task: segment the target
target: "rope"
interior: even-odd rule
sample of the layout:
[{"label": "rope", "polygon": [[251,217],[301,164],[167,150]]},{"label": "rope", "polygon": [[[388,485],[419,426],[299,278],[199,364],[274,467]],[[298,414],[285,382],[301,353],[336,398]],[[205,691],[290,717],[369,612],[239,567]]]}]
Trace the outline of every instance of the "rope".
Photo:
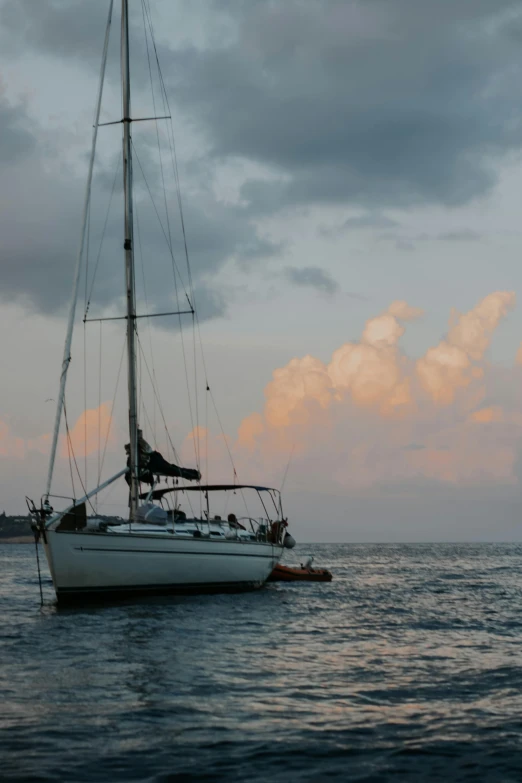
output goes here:
[{"label": "rope", "polygon": [[125,350],[125,344],[126,340],[124,338],[123,345],[120,360],[118,372],[111,407],[111,412],[106,434],[103,452],[101,460],[100,475],[103,470],[104,463],[108,441],[112,424],[113,416],[115,408],[116,398],[121,372]]},{"label": "rope", "polygon": [[[151,190],[142,167],[139,157],[133,143],[133,149],[152,203],[170,252],[172,264],[177,310],[180,311],[179,295],[176,274],[177,272],[186,297],[192,310],[193,308],[183,283],[182,278],[176,263],[172,248],[160,218],[159,212],[154,201]],[[195,429],[194,418],[191,401],[191,396],[188,375],[187,362],[181,315],[178,316],[179,323],[181,343],[187,390],[189,410],[192,431]],[[200,470],[199,454],[195,448],[196,467]]]},{"label": "rope", "polygon": [[[97,452],[98,474],[98,485],[100,484],[101,478],[101,408],[102,386],[102,328],[103,324],[100,320],[99,327],[100,325],[99,342],[99,367],[98,390],[98,448]],[[87,442],[85,438],[85,454],[87,451]],[[98,508],[98,501],[96,495],[96,508]]]},{"label": "rope", "polygon": [[[85,495],[88,494],[86,489],[83,483],[76,459],[73,448],[68,421],[65,397],[64,400],[64,415],[66,427],[68,449],[69,455],[69,461],[74,499],[76,496],[72,471],[71,456],[74,463],[80,484]],[[97,514],[90,499],[87,499],[94,514]]]},{"label": "rope", "polygon": [[34,538],[35,542],[35,546],[37,565],[38,577],[40,597],[40,606],[42,607],[44,603],[43,594],[42,583],[40,563],[39,557],[38,544],[38,538],[36,532]]},{"label": "rope", "polygon": [[84,316],[84,320],[86,319],[89,311],[93,291],[100,260],[109,217],[117,179],[117,177],[121,163],[120,156],[118,156],[117,164],[113,180],[112,188],[106,213],[95,265],[92,279],[88,294],[87,293],[87,268],[86,271],[86,294]]},{"label": "rope", "polygon": [[[191,427],[195,435],[193,443],[197,468],[201,473],[201,451],[199,421],[199,389],[197,369],[196,342],[196,333],[194,325],[195,297],[189,258],[179,178],[171,113],[158,54],[157,49],[150,5],[147,0],[142,0],[142,14],[145,27],[145,18],[147,19],[152,45],[154,50],[161,91],[163,114],[171,116],[168,125],[168,139],[176,189],[184,246],[190,295],[190,300],[184,287],[185,295],[193,312],[193,345],[194,381],[195,427],[191,400],[182,321],[179,316],[179,324],[186,381]],[[156,122],[156,129],[165,202],[165,208],[168,215],[161,149],[158,126]],[[152,80],[152,74],[147,34],[145,29],[145,35],[153,101],[155,115],[156,113],[156,103]],[[176,278],[174,273],[175,293],[178,311],[180,308]],[[208,478],[208,450],[207,452],[207,480]]]},{"label": "rope", "polygon": [[[139,258],[142,272],[145,306],[146,312],[149,312],[147,290],[142,248],[138,206],[136,202],[135,207],[136,223],[138,243]],[[147,319],[147,328],[149,339],[152,369],[152,375],[157,385],[152,336],[152,328],[150,319]],[[157,448],[156,407],[156,400],[153,396],[153,440],[155,448]]]}]

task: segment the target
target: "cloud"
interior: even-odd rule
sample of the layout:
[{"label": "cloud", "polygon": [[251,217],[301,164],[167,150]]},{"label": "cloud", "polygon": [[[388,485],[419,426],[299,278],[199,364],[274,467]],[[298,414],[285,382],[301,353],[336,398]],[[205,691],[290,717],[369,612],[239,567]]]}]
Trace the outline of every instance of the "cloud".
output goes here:
[{"label": "cloud", "polygon": [[483,408],[472,413],[470,417],[471,421],[481,423],[502,422],[505,420],[505,416],[504,412],[500,406],[490,406],[492,407]]},{"label": "cloud", "polygon": [[[328,365],[309,355],[302,358],[294,358],[284,367],[274,371],[272,380],[265,389],[266,402],[264,416],[269,427],[276,428],[285,427],[296,421],[306,422],[312,417],[314,408],[326,410],[333,402],[349,396],[357,403],[363,406],[378,406],[382,412],[392,414],[411,403],[410,381],[406,374],[407,362],[397,351],[397,344],[405,330],[398,318],[388,310],[381,315],[369,320],[366,325],[359,343],[346,343],[334,352]],[[260,419],[256,416],[240,427],[240,441],[251,446],[260,426]],[[392,302],[391,309],[410,319],[418,317],[422,310],[410,307],[405,301]]]},{"label": "cloud", "polygon": [[330,296],[336,293],[339,289],[339,284],[324,270],[318,267],[305,267],[301,268],[291,267],[285,267],[284,274],[288,281],[298,286],[314,288],[320,292]]},{"label": "cloud", "polygon": [[20,52],[20,40],[24,41],[25,46],[58,57],[69,57],[88,61],[97,67],[99,63],[109,4],[103,0],[91,0],[88,4],[77,0],[69,0],[57,3],[53,0],[40,0],[36,3],[31,0],[3,0],[0,9],[0,22],[3,30],[2,41],[3,47],[15,55]]},{"label": "cloud", "polygon": [[[70,443],[76,458],[89,456],[99,451],[103,452],[107,446],[109,451],[115,446],[116,441],[110,409],[110,404],[105,402],[98,407],[84,411],[77,419],[70,431]],[[37,452],[45,456],[49,456],[51,444],[51,434],[49,433],[30,438],[20,436],[13,432],[8,422],[0,419],[0,457],[8,457],[22,460],[28,457],[31,452]],[[58,453],[61,458],[69,458],[69,448],[66,436],[61,434]]]},{"label": "cloud", "polygon": [[254,413],[244,419],[239,428],[237,446],[254,470],[281,473],[291,448],[295,448],[296,471],[309,480],[312,475],[323,491],[335,491],[334,486],[356,489],[378,485],[411,483],[414,488],[423,480],[470,486],[485,482],[517,483],[516,467],[522,430],[522,412],[507,397],[484,404],[495,368],[484,361],[493,332],[514,304],[514,293],[497,291],[485,297],[468,313],[454,315],[446,338],[415,362],[404,355],[399,346],[406,327],[400,321],[417,319],[422,312],[405,302],[393,302],[385,312],[367,321],[359,342],[347,342],[335,351],[328,365],[313,356],[292,359],[286,366],[275,370],[266,390],[264,413]]},{"label": "cloud", "polygon": [[[0,299],[19,302],[41,312],[59,315],[67,311],[80,230],[82,195],[85,187],[83,166],[69,166],[61,156],[62,138],[44,130],[31,120],[24,104],[11,104],[0,92],[0,219],[2,283]],[[200,320],[211,318],[225,313],[227,300],[214,279],[227,261],[236,262],[248,271],[253,260],[272,257],[280,247],[262,236],[240,207],[223,203],[216,196],[202,169],[192,179],[184,203],[184,215]],[[119,303],[123,291],[122,286],[121,195],[117,191],[107,212],[116,166],[113,158],[109,163],[100,162],[93,191],[90,227],[91,256],[88,275],[91,280],[99,250],[100,261],[93,289],[91,316]],[[136,231],[137,298],[144,298],[141,251],[147,262],[147,293],[151,310],[171,309],[174,303],[174,283],[170,251],[139,169],[137,166],[135,208],[138,224]],[[135,141],[156,204],[163,204],[163,193],[158,194],[161,177],[157,153],[151,152],[146,141]],[[184,266],[184,246],[179,216],[172,208],[176,194],[168,192],[173,249],[181,276],[188,288]],[[165,230],[165,214],[158,210]],[[106,219],[104,242],[100,244]]]},{"label": "cloud", "polygon": [[[69,434],[70,445],[76,458],[88,456],[92,454],[104,451],[106,440],[109,448],[115,444],[115,435],[112,428],[111,403],[103,402],[98,408],[85,410],[77,419]],[[69,447],[66,437],[62,435],[59,453],[61,457],[67,458],[69,454]]]},{"label": "cloud", "polygon": [[409,321],[419,319],[423,314],[423,310],[420,308],[409,306],[405,300],[395,300],[390,305],[388,309],[388,313],[400,320]]},{"label": "cloud", "polygon": [[444,404],[451,404],[458,389],[469,386],[473,379],[482,377],[482,368],[473,363],[482,359],[491,339],[493,333],[500,321],[515,304],[515,294],[511,292],[495,292],[484,298],[469,312],[457,317],[446,338],[435,347],[430,349],[417,363],[417,373],[424,388],[434,401]]},{"label": "cloud", "polygon": [[[378,209],[424,203],[463,204],[490,190],[496,181],[495,164],[522,142],[521,89],[517,75],[520,8],[516,0],[443,0],[434,7],[426,0],[362,3],[352,0],[297,0],[287,4],[230,2],[226,4],[211,0],[202,7],[192,5],[180,34],[180,20],[168,6],[162,9],[161,27],[177,34],[159,39],[159,52],[178,114],[206,140],[200,153],[210,165],[228,160],[246,160],[263,166],[270,178],[250,177],[240,192],[254,215],[304,204],[351,204],[378,215]],[[5,0],[0,7],[4,49],[16,58],[22,49],[91,66],[98,61],[107,5],[99,0],[95,2],[40,0]],[[369,218],[364,215],[346,221],[346,226],[364,226]],[[130,17],[136,32],[141,21],[139,9]]]},{"label": "cloud", "polygon": [[282,176],[262,181],[254,178],[243,187],[242,195],[254,211],[276,211],[284,207],[310,203],[350,203],[368,207],[409,205],[425,201],[460,205],[489,190],[497,180],[492,163],[521,144],[522,126],[515,96],[521,93],[516,77],[518,50],[509,33],[508,13],[518,9],[514,0],[473,3],[469,0],[438,3],[436,13],[429,3],[410,0],[365,4],[335,0],[323,3],[304,0],[280,6],[260,3],[234,4],[225,10],[215,4],[213,18],[218,22],[226,15],[230,31],[226,38],[203,46],[188,45],[167,53],[176,101],[199,125],[215,158],[242,158],[257,162]]},{"label": "cloud", "polygon": [[38,436],[34,438],[22,438],[12,432],[11,428],[7,422],[0,419],[0,458],[23,459],[31,452],[37,452],[41,454],[47,454],[50,448],[51,438],[49,434]]},{"label": "cloud", "polygon": [[341,224],[330,226],[324,226],[320,228],[320,233],[324,236],[338,236],[354,229],[393,229],[401,224],[381,213],[369,212],[365,212],[359,215],[347,217]]}]

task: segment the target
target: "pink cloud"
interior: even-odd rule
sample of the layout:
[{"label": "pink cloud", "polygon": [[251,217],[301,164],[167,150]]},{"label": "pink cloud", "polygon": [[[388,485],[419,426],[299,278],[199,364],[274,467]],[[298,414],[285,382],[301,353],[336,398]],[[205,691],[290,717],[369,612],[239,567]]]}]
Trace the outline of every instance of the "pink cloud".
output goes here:
[{"label": "pink cloud", "polygon": [[457,484],[475,484],[487,481],[514,483],[519,439],[522,435],[522,414],[497,403],[484,406],[486,382],[495,370],[484,361],[494,331],[515,303],[513,292],[493,292],[465,314],[456,314],[445,338],[414,363],[400,351],[400,340],[405,331],[404,322],[420,318],[422,311],[402,301],[393,302],[387,310],[366,323],[359,342],[347,342],[335,351],[328,365],[311,355],[293,359],[284,367],[277,369],[265,390],[265,409],[247,416],[240,424],[236,446],[243,464],[257,474],[265,470],[265,479],[282,475],[290,449],[295,449],[295,471],[305,480],[351,488],[370,486],[380,482],[428,479]]}]

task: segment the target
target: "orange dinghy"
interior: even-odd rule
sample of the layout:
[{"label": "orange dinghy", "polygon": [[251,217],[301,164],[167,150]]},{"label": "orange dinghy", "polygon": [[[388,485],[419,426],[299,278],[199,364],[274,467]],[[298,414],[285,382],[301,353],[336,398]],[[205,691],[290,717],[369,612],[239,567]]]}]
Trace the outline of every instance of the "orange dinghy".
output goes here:
[{"label": "orange dinghy", "polygon": [[314,569],[310,567],[290,567],[278,564],[273,570],[267,581],[307,581],[328,582],[332,581],[332,573],[326,569]]}]

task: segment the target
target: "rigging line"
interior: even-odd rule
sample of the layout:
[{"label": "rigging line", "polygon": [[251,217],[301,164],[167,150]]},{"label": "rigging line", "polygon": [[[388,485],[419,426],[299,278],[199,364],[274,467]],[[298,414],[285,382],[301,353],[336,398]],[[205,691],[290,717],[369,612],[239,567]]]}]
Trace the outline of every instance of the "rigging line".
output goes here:
[{"label": "rigging line", "polygon": [[105,497],[105,500],[100,503],[100,506],[103,508],[109,506],[116,506],[120,507],[122,505],[119,503],[109,503],[108,501],[112,495],[117,486],[117,482],[114,482],[111,486]]},{"label": "rigging line", "polygon": [[156,43],[152,18],[152,13],[150,8],[150,4],[147,0],[147,14],[150,33],[155,55],[162,95],[164,110],[168,112],[171,120],[168,126],[170,134],[169,139],[173,164],[174,176],[177,188],[177,194],[180,213],[180,219],[183,235],[188,277],[192,296],[193,292],[192,276],[189,259],[187,239],[186,236],[181,190],[179,182],[179,173],[177,161],[175,138],[173,129],[172,116],[167,92],[159,59]]},{"label": "rigging line", "polygon": [[141,341],[138,334],[137,339],[139,349],[143,355],[143,360],[149,376],[151,383],[154,395],[156,395],[160,412],[166,432],[176,459],[179,460],[178,455],[170,437],[167,427],[162,404],[158,393],[153,381],[147,361],[145,356],[143,353],[143,348],[141,344]]},{"label": "rigging line", "polygon": [[[162,403],[156,378],[151,373],[147,363],[139,335],[137,333],[137,340],[141,355],[148,373],[153,392],[154,398],[157,402],[163,422],[165,430],[167,434],[167,448],[170,438],[167,427]],[[178,460],[177,454],[172,442],[170,441],[171,446],[176,459]]]},{"label": "rigging line", "polygon": [[[192,301],[188,303],[195,309],[195,296],[188,250],[187,238],[186,234],[179,176],[172,119],[168,125],[168,136],[177,195],[184,246],[190,294]],[[171,112],[157,49],[150,5],[147,0],[142,0],[142,9],[146,10],[151,38],[154,49],[161,89],[163,105],[163,111],[171,116]],[[199,428],[199,390],[196,351],[196,332],[193,325],[194,384],[196,425],[197,438],[193,439],[198,467],[201,463],[201,448]],[[181,337],[184,351],[183,328],[180,320]],[[189,390],[189,406],[191,407]]]},{"label": "rigging line", "polygon": [[295,441],[292,446],[292,447],[286,467],[283,478],[280,490],[280,493],[282,493],[286,480],[288,472],[293,455],[295,448]]},{"label": "rigging line", "polygon": [[[69,309],[68,323],[63,355],[59,389],[46,483],[46,495],[50,493],[51,489],[63,407],[64,407],[65,393],[68,369],[71,361],[71,347],[81,274],[81,268],[87,223],[87,213],[90,200],[97,136],[97,127],[94,127],[93,133],[87,180],[84,199],[81,235],[76,261],[71,299]],[[99,120],[102,100],[113,8],[113,0],[110,0],[100,73],[95,112],[96,124]]]},{"label": "rigging line", "polygon": [[[86,325],[84,321],[83,326],[83,393],[84,411],[87,411],[87,342]],[[89,255],[87,251],[85,267],[85,281],[84,304],[84,311],[87,305],[88,293]],[[87,230],[87,239],[89,242],[91,222],[90,220],[91,210],[91,199],[89,195]],[[87,486],[88,480],[87,453],[85,449],[84,460],[84,477],[85,483]],[[87,417],[84,415],[84,442],[87,443]]]},{"label": "rigging line", "polygon": [[[163,190],[165,213],[170,246],[172,249],[172,238],[167,200],[162,156],[158,122],[156,120],[155,124],[161,176]],[[148,63],[151,90],[153,105],[153,112],[156,116],[156,102],[152,76],[152,72],[150,60],[150,55],[146,28],[145,17],[144,1],[142,0],[142,13],[145,39]]]},{"label": "rigging line", "polygon": [[[85,287],[84,296],[84,308],[86,305],[87,300],[88,282],[88,269],[89,253],[86,254],[85,273],[85,278],[84,283]],[[89,195],[87,222],[86,233],[86,242],[90,234],[90,222],[91,204],[91,200]]]},{"label": "rigging line", "polygon": [[181,283],[186,296],[186,292],[182,278],[176,263],[172,247],[169,243],[169,240],[154,200],[153,196],[138,155],[133,140],[132,145],[135,157],[138,163],[141,172],[149,195],[152,203],[168,248],[169,249],[173,265],[177,272]]},{"label": "rigging line", "polygon": [[139,340],[138,341],[139,348],[142,353],[144,363],[148,373],[152,388],[153,393],[157,400],[166,435],[167,435],[167,448],[169,444],[168,441],[170,441],[170,446],[175,457],[176,461],[179,461],[179,457],[173,444],[168,431],[162,404],[157,390],[155,386],[148,366],[147,361],[143,353],[143,348]]},{"label": "rigging line", "polygon": [[[137,201],[134,206],[134,210],[136,217],[136,223],[138,243],[138,248],[143,280],[144,295],[146,311],[149,312],[145,271],[142,248],[138,206]],[[152,370],[153,377],[156,382],[156,375],[152,336],[152,328],[150,319],[147,319],[149,341],[150,347]],[[156,401],[153,396],[153,435],[155,447],[157,449],[156,411]]]},{"label": "rigging line", "polygon": [[[101,481],[101,407],[102,385],[102,324],[100,321],[99,346],[99,367],[98,369],[99,373],[98,382],[98,450],[97,454],[98,470],[98,486]],[[96,508],[98,508],[98,502],[96,498]],[[85,439],[85,445],[87,442]]]},{"label": "rigging line", "polygon": [[[93,292],[95,282],[100,260],[104,240],[110,214],[111,207],[116,185],[119,169],[121,162],[119,155],[117,159],[117,164],[115,172],[110,196],[101,237],[94,270],[88,297],[86,296],[84,316],[84,320],[85,320],[89,310]],[[86,288],[87,286],[87,271],[86,273]]]},{"label": "rigging line", "polygon": [[[172,248],[169,244],[158,210],[155,203],[138,155],[133,144],[133,148],[135,152],[138,163],[156,214],[166,240],[169,247],[172,263],[176,302],[178,310],[180,309],[178,288],[176,274],[177,270],[185,295],[187,296],[183,282],[173,254]],[[188,400],[192,430],[194,430],[194,422],[188,377],[187,363],[181,315],[178,315],[183,357],[188,396]],[[199,471],[199,454],[195,448],[196,465]]]},{"label": "rigging line", "polygon": [[[167,438],[167,442],[169,442],[173,452],[176,463],[181,461],[172,441],[167,427],[165,418],[160,399],[158,397],[158,405],[162,418]],[[154,394],[157,394],[148,365],[145,357],[139,336],[138,337],[138,346],[141,354],[151,382]],[[190,496],[187,496],[187,500],[192,513],[196,517],[191,503]],[[148,419],[149,419],[148,414],[146,414]]]},{"label": "rigging line", "polygon": [[[86,325],[84,322],[83,327],[83,334],[84,356],[83,368],[84,392],[84,411],[87,411],[87,344]],[[87,455],[87,451],[85,448],[84,461],[84,472],[85,486],[88,482]],[[87,443],[87,417],[84,415],[84,442]]]},{"label": "rigging line", "polygon": [[[194,418],[191,397],[188,368],[182,322],[181,315],[177,316],[179,321],[180,335],[185,375],[189,412],[192,432],[195,430],[194,423]],[[193,438],[194,449],[197,469],[200,471],[200,455],[197,446],[197,439]],[[179,301],[178,290],[174,276],[176,301],[179,310]]]},{"label": "rigging line", "polygon": [[228,442],[216,404],[214,399],[213,394],[209,386],[207,384],[207,391],[210,395],[211,400],[213,404],[216,415],[221,431],[228,453],[233,469],[234,477],[236,481],[239,478],[236,469],[231,451],[229,447]]},{"label": "rigging line", "polygon": [[86,279],[87,279],[90,257],[91,231],[92,205],[92,192],[89,197],[89,199],[87,225],[86,248],[85,252],[86,264]]},{"label": "rigging line", "polygon": [[[210,395],[211,400],[213,404],[215,413],[220,427],[222,436],[233,468],[234,483],[238,480],[238,476],[234,461],[222,423],[217,406],[215,402],[214,397],[209,385],[207,384],[207,391]],[[245,508],[247,510],[247,514],[250,514],[246,500],[242,489],[240,487],[239,491],[242,497]]]},{"label": "rigging line", "polygon": [[[185,224],[179,177],[179,171],[177,159],[175,139],[173,128],[172,117],[168,96],[159,59],[152,20],[152,15],[149,1],[145,0],[146,4],[145,8],[148,20],[150,33],[155,55],[159,78],[162,91],[163,110],[171,116],[170,124],[168,122],[169,138],[173,169],[176,186],[184,246],[190,294],[192,298],[191,306],[195,312],[195,317],[197,328],[197,334],[200,347],[205,376],[206,387],[208,384],[208,375],[204,353],[199,320],[195,301],[195,297]],[[199,423],[198,400],[197,363],[195,360],[194,365],[195,386],[196,418]],[[194,355],[196,352],[196,334],[194,330]],[[217,407],[213,401],[214,406],[217,413]]]},{"label": "rigging line", "polygon": [[39,535],[36,531],[34,537],[36,554],[37,566],[38,577],[40,597],[40,606],[43,607],[44,601],[43,597],[42,582],[40,565],[38,545]]},{"label": "rigging line", "polygon": [[[84,496],[88,494],[84,485],[82,481],[81,476],[76,459],[73,446],[69,427],[66,406],[66,402],[64,398],[64,417],[66,426],[67,438],[69,452],[72,456],[80,484],[84,492]],[[90,498],[86,498],[88,501],[94,514],[96,512],[91,502]],[[73,491],[76,497],[75,489],[73,484]],[[72,467],[71,469],[71,477],[72,475]],[[86,443],[85,446],[86,449]]]},{"label": "rigging line", "polygon": [[156,381],[151,374],[138,333],[137,336],[137,340],[140,351],[151,382],[154,398],[156,399],[167,435],[167,447],[170,439],[170,444],[177,461],[179,459],[175,448],[170,438],[167,427],[162,403]]},{"label": "rigging line", "polygon": [[[188,380],[188,370],[186,358],[182,323],[179,317],[180,331],[187,387],[188,402],[189,406],[192,430],[196,436],[193,439],[196,464],[199,470],[201,462],[199,438],[200,438],[198,405],[197,384],[195,384],[196,425],[194,428],[194,419],[192,411],[191,396]],[[162,154],[159,130],[159,126],[156,121],[156,133],[165,211],[168,235],[172,258],[174,263],[171,227],[170,222]],[[142,14],[147,54],[151,90],[153,105],[153,114],[157,114],[155,93],[153,81],[148,40],[145,17],[145,2],[142,0]],[[176,298],[178,310],[180,309],[179,300],[175,270],[173,265],[174,282],[176,293]],[[156,51],[153,29],[149,18],[149,27],[153,44]],[[161,75],[161,70],[157,59],[158,68]],[[178,269],[181,283],[181,275]]]},{"label": "rigging line", "polygon": [[[71,448],[70,435],[66,416],[65,415],[66,427],[66,439],[68,451],[68,459],[70,474],[73,497],[76,498],[76,492],[75,488],[73,472],[72,467],[71,452]],[[64,401],[64,411],[65,409],[65,399]]]},{"label": "rigging line", "polygon": [[100,476],[103,469],[104,463],[108,442],[113,419],[117,393],[119,384],[126,344],[126,338],[124,338],[123,343],[116,383],[111,406],[111,412],[107,429],[101,461]]},{"label": "rigging line", "polygon": [[[169,123],[168,130],[168,134],[172,165],[177,195],[184,246],[189,287],[191,302],[191,307],[196,311],[196,300],[188,252],[188,248],[180,186],[179,175],[172,122]],[[197,443],[198,455],[200,461],[201,459],[201,446],[199,434],[199,389],[198,374],[197,351],[196,345],[197,341],[197,335],[195,325],[195,317],[193,312],[192,337],[192,344],[194,375],[195,408],[197,432],[198,432]],[[158,65],[163,91],[163,97],[168,103],[168,99],[164,85],[160,66],[158,61]]]},{"label": "rigging line", "polygon": [[208,396],[209,398],[208,391],[208,384],[207,389],[205,395],[205,443],[206,465],[206,470],[205,472],[207,483],[210,483],[209,475],[208,470]]},{"label": "rigging line", "polygon": [[[188,373],[184,338],[181,320],[181,316],[179,316],[180,334],[185,374],[190,419],[192,431],[195,430],[190,388]],[[193,438],[194,449],[197,469],[200,471],[200,455],[197,446],[197,438]],[[199,433],[199,429],[195,431]]]},{"label": "rigging line", "polygon": [[[195,298],[185,225],[178,166],[172,119],[168,126],[168,135],[174,179],[176,184],[176,189],[184,246],[189,287],[192,308],[195,309]],[[197,434],[197,444],[195,443],[197,461],[201,462],[201,447],[199,433],[199,390],[196,351],[196,333],[193,322],[193,345],[195,406]],[[150,34],[154,49],[160,82],[164,111],[171,115],[171,112],[156,45],[150,5],[148,3],[148,18]],[[142,11],[145,7],[144,0],[142,0]]]},{"label": "rigging line", "polygon": [[[169,245],[167,236],[162,223],[149,186],[138,155],[135,149],[134,143],[132,143],[136,158],[139,166],[155,211],[166,241],[169,247],[172,263],[175,291],[176,303],[179,311],[179,296],[176,275],[177,270],[184,292],[188,299],[187,293],[180,273],[176,263],[172,249]],[[188,396],[188,400],[192,430],[194,430],[194,421],[188,377],[187,363],[181,315],[178,315],[183,358]],[[195,448],[196,465],[199,471],[199,456]],[[196,443],[194,438],[194,444]]]},{"label": "rigging line", "polygon": [[[168,133],[169,145],[172,159],[176,162],[173,166],[180,216],[185,252],[187,263],[187,270],[190,290],[193,288],[192,283],[190,266],[188,262],[188,252],[179,180],[179,173],[177,168],[177,158],[175,152],[175,143],[172,125],[171,121],[168,126]],[[154,50],[160,85],[160,89],[163,105],[163,110],[168,112],[169,118],[172,119],[166,90],[156,44],[150,4],[146,0],[142,0],[142,9],[143,15],[147,17],[151,39]],[[151,82],[151,89],[154,107],[155,107],[155,95],[152,82],[152,72],[150,64],[150,59],[147,35],[145,34],[147,45],[147,53],[149,64],[149,71]],[[158,142],[158,146],[160,153],[160,165],[162,160],[158,125],[156,124]],[[165,203],[166,210],[168,216],[167,206]],[[163,178],[163,167],[162,169],[162,180]],[[164,193],[166,193],[164,185]]]}]

